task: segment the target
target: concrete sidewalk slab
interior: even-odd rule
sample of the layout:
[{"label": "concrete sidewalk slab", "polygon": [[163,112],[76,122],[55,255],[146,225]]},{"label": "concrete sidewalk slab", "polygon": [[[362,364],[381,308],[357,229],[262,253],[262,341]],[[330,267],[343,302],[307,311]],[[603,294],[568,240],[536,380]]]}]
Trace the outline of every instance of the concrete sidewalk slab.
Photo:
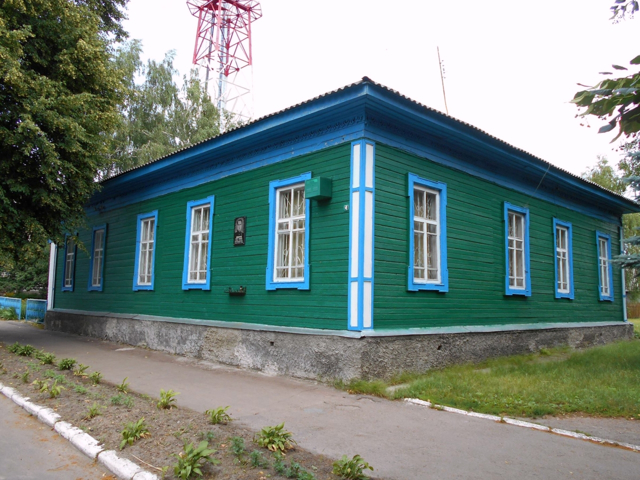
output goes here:
[{"label": "concrete sidewalk slab", "polygon": [[302,448],[333,458],[359,453],[374,467],[376,476],[398,480],[448,478],[483,479],[491,478],[618,479],[637,479],[640,468],[640,454],[623,449],[606,447],[545,432],[520,428],[471,416],[457,415],[413,405],[360,395],[350,395],[318,383],[261,374],[142,349],[135,349],[95,339],[45,331],[14,322],[0,322],[0,341],[27,343],[54,353],[60,358],[71,357],[103,373],[105,380],[118,384],[126,377],[135,391],[157,397],[161,388],[179,391],[178,404],[202,412],[213,407],[231,405],[230,412],[237,421],[255,430],[284,421]]}]

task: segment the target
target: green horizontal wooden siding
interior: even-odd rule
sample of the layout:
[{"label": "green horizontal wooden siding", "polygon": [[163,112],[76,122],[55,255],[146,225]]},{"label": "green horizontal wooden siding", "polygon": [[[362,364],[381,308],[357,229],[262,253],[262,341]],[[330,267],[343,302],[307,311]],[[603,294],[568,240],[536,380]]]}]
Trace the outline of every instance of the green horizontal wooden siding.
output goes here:
[{"label": "green horizontal wooden siding", "polygon": [[[560,322],[617,321],[623,318],[621,295],[621,277],[619,267],[613,269],[614,302],[600,302],[598,294],[598,266],[596,240],[596,230],[611,234],[613,255],[619,252],[619,232],[617,226],[491,183],[393,148],[378,144],[376,152],[375,280],[374,323],[376,329]],[[446,183],[448,192],[447,225],[449,276],[449,293],[407,291],[409,232],[407,182],[407,173],[413,173],[427,179]],[[529,209],[530,223],[531,297],[505,296],[505,245],[503,211],[505,201]],[[573,223],[573,262],[575,286],[575,300],[555,299],[553,217]]]},{"label": "green horizontal wooden siding", "polygon": [[[74,292],[61,292],[63,249],[59,249],[55,303],[56,308],[122,313],[129,313],[247,323],[329,329],[346,329],[347,282],[349,214],[344,208],[349,198],[350,150],[347,144],[247,172],[103,213],[90,213],[88,221],[90,226],[107,223],[108,227],[104,267],[104,287],[102,292],[87,292],[89,269],[89,252],[78,249]],[[267,255],[269,208],[269,182],[278,179],[286,179],[310,171],[316,175],[333,179],[333,198],[323,202],[310,201],[310,291],[287,290],[265,291]],[[210,291],[182,290],[187,201],[202,199],[215,194],[215,212],[213,218]],[[158,209],[154,291],[132,291],[133,282],[137,215]],[[234,218],[247,216],[246,246],[233,247]],[[247,287],[246,297],[231,297],[223,291],[230,287],[236,289],[241,285]],[[79,234],[88,251],[91,244],[90,229]]]}]

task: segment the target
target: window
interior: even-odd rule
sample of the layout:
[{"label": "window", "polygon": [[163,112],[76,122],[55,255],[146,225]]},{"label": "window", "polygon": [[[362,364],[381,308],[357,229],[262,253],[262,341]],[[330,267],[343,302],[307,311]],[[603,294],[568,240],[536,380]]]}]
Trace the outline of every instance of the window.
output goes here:
[{"label": "window", "polygon": [[75,265],[75,260],[77,251],[77,247],[73,237],[67,236],[65,240],[65,254],[62,292],[63,291],[73,291],[74,287]]},{"label": "window", "polygon": [[553,220],[555,241],[555,297],[573,299],[574,297],[573,274],[572,251],[572,224],[555,219]]},{"label": "window", "polygon": [[609,235],[603,233],[597,232],[598,257],[599,277],[599,299],[602,301],[614,301],[612,280],[611,245],[611,239]]},{"label": "window", "polygon": [[203,200],[187,202],[187,219],[185,243],[185,253],[183,275],[183,290],[193,289],[210,290],[210,280],[211,230],[214,206],[214,197],[210,196]]},{"label": "window", "polygon": [[93,291],[102,291],[103,283],[104,255],[106,239],[106,225],[93,227],[92,246],[91,250],[92,254],[89,275],[89,281],[88,290]]},{"label": "window", "polygon": [[153,290],[154,284],[154,271],[155,243],[157,223],[157,210],[149,213],[138,215],[137,226],[136,253],[133,290]]},{"label": "window", "polygon": [[410,257],[408,279],[408,290],[412,291],[425,290],[448,291],[448,280],[446,238],[446,184],[423,179],[413,174],[409,174],[409,213],[411,225],[411,232],[409,238],[409,244]]},{"label": "window", "polygon": [[528,209],[516,206],[505,202],[504,207],[506,254],[506,264],[505,295],[520,295],[531,296],[530,266],[529,247],[529,213]]},{"label": "window", "polygon": [[309,201],[305,197],[305,186],[304,181],[311,178],[311,173],[306,173],[295,178],[270,182],[270,195],[269,199],[270,209],[269,244],[266,286],[267,290],[286,288],[309,289],[309,265],[308,261],[309,251]]}]

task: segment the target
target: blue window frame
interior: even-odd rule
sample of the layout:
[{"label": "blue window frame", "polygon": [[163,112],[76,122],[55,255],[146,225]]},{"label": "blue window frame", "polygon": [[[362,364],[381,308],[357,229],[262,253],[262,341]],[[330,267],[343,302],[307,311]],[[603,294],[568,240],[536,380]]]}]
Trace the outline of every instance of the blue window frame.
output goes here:
[{"label": "blue window frame", "polygon": [[106,247],[106,237],[107,229],[106,225],[97,226],[93,228],[92,237],[91,254],[89,270],[88,289],[90,291],[103,291],[104,262]]},{"label": "blue window frame", "polygon": [[210,196],[204,199],[188,202],[186,214],[186,231],[182,290],[196,289],[210,290],[210,266],[212,241],[211,236],[213,222],[214,204],[214,196]]},{"label": "blue window frame", "polygon": [[554,240],[554,252],[555,294],[555,298],[559,298],[574,299],[574,281],[572,251],[572,223],[563,221],[553,218]]},{"label": "blue window frame", "polygon": [[75,266],[77,254],[77,246],[74,237],[67,235],[65,238],[64,263],[63,268],[63,281],[61,291],[74,291]]},{"label": "blue window frame", "polygon": [[505,288],[505,295],[516,295],[531,296],[530,262],[529,239],[529,209],[513,205],[504,201],[505,243],[505,259],[506,265]]},{"label": "blue window frame", "polygon": [[448,292],[447,241],[446,225],[447,187],[445,183],[427,180],[410,173],[408,177],[409,219],[409,248],[408,291],[429,290],[443,292]]},{"label": "blue window frame", "polygon": [[137,222],[136,253],[135,260],[133,286],[133,291],[144,290],[154,290],[155,261],[157,220],[158,212],[156,210],[149,213],[137,215]]},{"label": "blue window frame", "polygon": [[599,301],[614,301],[613,282],[613,274],[611,258],[611,239],[610,235],[600,232],[596,232],[597,245],[599,281]]},{"label": "blue window frame", "polygon": [[266,290],[272,290],[290,288],[308,291],[310,278],[309,261],[310,202],[304,195],[305,181],[311,178],[311,171],[298,176],[284,180],[271,181],[269,185],[269,225],[268,248],[268,262],[266,272]]}]

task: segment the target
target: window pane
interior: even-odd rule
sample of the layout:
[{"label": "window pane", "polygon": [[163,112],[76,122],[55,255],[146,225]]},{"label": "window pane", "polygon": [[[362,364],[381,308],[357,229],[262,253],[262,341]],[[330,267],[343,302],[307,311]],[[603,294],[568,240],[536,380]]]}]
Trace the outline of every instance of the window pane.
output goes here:
[{"label": "window pane", "polygon": [[424,218],[426,213],[425,209],[424,198],[424,192],[418,189],[414,189],[414,215],[418,217]]}]

